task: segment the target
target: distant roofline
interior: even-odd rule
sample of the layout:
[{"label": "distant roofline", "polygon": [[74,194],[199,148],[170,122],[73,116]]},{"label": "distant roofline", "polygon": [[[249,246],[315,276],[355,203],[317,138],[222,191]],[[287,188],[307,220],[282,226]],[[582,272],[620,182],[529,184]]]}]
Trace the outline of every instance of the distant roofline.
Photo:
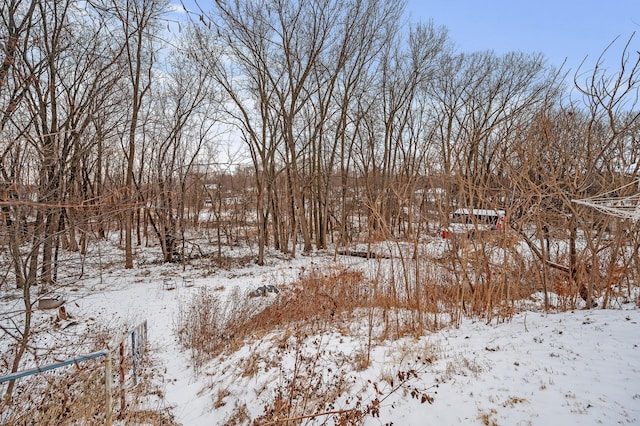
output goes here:
[{"label": "distant roofline", "polygon": [[452,213],[455,215],[467,215],[471,214],[479,216],[506,216],[506,210],[482,209],[477,209],[459,208]]}]

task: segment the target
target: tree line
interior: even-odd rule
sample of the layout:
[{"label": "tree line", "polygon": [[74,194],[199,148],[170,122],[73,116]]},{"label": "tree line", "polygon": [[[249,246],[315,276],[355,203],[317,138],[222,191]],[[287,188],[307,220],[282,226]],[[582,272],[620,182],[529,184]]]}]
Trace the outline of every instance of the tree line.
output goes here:
[{"label": "tree line", "polygon": [[558,266],[545,244],[550,233],[567,234],[574,243],[565,268],[573,275],[608,245],[574,248],[578,232],[596,233],[595,242],[611,229],[635,229],[631,224],[595,213],[571,200],[615,189],[637,178],[640,153],[637,99],[639,63],[635,36],[615,41],[624,47],[614,69],[605,66],[606,50],[590,69],[564,70],[548,63],[543,55],[527,53],[457,52],[444,27],[407,21],[401,0],[214,0],[180,15],[161,0],[8,0],[1,6],[0,132],[4,244],[19,289],[56,282],[59,250],[83,251],[92,238],[103,239],[115,231],[121,236],[125,268],[134,267],[135,247],[152,238],[162,247],[163,260],[171,263],[183,255],[186,234],[201,206],[211,175],[241,173],[219,164],[225,141],[231,137],[243,148],[251,172],[247,182],[260,265],[268,245],[288,254],[350,244],[355,238],[418,240],[446,222],[455,207],[506,209],[511,228],[527,241],[544,265]]}]

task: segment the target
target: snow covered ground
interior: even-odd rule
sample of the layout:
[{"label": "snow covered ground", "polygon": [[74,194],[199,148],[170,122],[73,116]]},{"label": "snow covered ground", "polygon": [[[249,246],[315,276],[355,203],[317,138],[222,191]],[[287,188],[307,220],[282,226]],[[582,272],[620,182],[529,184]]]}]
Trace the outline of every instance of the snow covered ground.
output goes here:
[{"label": "snow covered ground", "polygon": [[[375,342],[369,347],[364,333],[343,333],[338,329],[325,330],[316,335],[298,336],[296,344],[289,339],[284,344],[266,336],[218,357],[198,371],[194,371],[189,352],[179,345],[175,332],[179,310],[203,288],[209,288],[223,296],[238,288],[245,293],[268,283],[284,288],[299,277],[301,271],[327,267],[335,262],[329,253],[289,260],[269,259],[268,265],[261,267],[254,265],[228,270],[203,269],[147,263],[127,272],[113,265],[80,281],[68,301],[68,310],[76,320],[133,326],[144,320],[148,321],[151,356],[162,373],[156,377],[164,393],[165,404],[171,406],[177,422],[187,426],[224,425],[241,412],[251,420],[260,417],[277,393],[291,381],[294,367],[300,367],[303,359],[312,364],[310,371],[321,378],[307,377],[307,383],[317,384],[317,392],[337,391],[335,400],[326,406],[326,415],[302,420],[301,424],[333,424],[337,413],[355,406],[377,408],[365,420],[366,425],[455,425],[459,424],[498,425],[603,425],[640,423],[640,310],[632,300],[616,310],[585,310],[548,314],[538,311],[517,313],[510,322],[499,324],[465,320],[459,328],[448,328],[427,335]],[[374,260],[340,257],[336,262],[355,269]],[[354,361],[365,353],[370,352],[370,363],[362,369],[354,368]],[[177,287],[168,291],[163,284],[165,278],[173,278]],[[2,307],[6,313],[16,302],[4,301]],[[193,280],[193,286],[183,286],[183,278]]]}]

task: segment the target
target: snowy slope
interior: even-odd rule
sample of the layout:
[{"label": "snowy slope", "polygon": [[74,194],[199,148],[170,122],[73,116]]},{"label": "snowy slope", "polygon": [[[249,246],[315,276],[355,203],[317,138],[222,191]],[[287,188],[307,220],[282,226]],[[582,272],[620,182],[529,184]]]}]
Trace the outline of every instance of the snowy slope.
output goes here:
[{"label": "snowy slope", "polygon": [[[223,296],[237,288],[246,293],[266,283],[284,288],[295,280],[303,269],[325,268],[335,262],[329,254],[288,260],[271,260],[267,266],[214,271],[204,275],[200,269],[175,265],[144,265],[130,271],[111,268],[84,280],[74,293],[68,310],[76,318],[116,325],[123,329],[147,319],[152,357],[162,374],[158,376],[166,404],[171,406],[177,421],[188,426],[225,424],[239,406],[252,419],[261,416],[278,388],[287,384],[298,355],[303,352],[315,360],[313,374],[322,375],[324,380],[317,380],[319,392],[331,391],[330,380],[343,380],[345,389],[327,408],[328,412],[353,408],[359,396],[362,409],[379,400],[376,416],[365,416],[365,424],[424,425],[488,424],[505,425],[602,425],[640,423],[640,310],[631,302],[615,310],[579,310],[571,312],[547,314],[537,311],[518,313],[509,323],[489,324],[465,320],[459,328],[449,328],[416,338],[374,342],[370,350],[370,364],[362,369],[353,368],[355,360],[368,348],[366,336],[334,329],[298,339],[298,346],[286,344],[278,350],[276,337],[268,336],[220,356],[196,373],[187,353],[178,343],[175,334],[177,313],[201,288],[209,287]],[[303,420],[301,424],[331,424],[337,416],[326,415]],[[353,267],[372,261],[342,256],[337,262]],[[163,287],[164,278],[172,278],[178,286],[171,291]],[[253,374],[245,375],[250,360],[256,363]],[[182,286],[183,278],[193,279],[193,287]],[[405,382],[398,386],[404,373]]]}]

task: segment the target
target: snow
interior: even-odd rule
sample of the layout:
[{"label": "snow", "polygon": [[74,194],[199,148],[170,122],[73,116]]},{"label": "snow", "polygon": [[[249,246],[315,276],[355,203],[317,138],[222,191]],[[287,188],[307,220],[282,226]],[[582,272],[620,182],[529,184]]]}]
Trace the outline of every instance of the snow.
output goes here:
[{"label": "snow", "polygon": [[430,338],[442,349],[442,357],[421,380],[427,384],[440,381],[433,406],[412,404],[405,415],[390,410],[388,419],[395,419],[393,424],[420,424],[420,419],[429,419],[435,424],[475,424],[484,415],[497,424],[582,424],[622,424],[635,423],[640,420],[640,335],[638,331],[639,314],[637,309],[627,311],[597,310],[568,312],[560,314],[520,313],[508,324],[492,325],[466,322],[458,329],[440,332]]},{"label": "snow", "polygon": [[[284,290],[304,272],[316,269],[325,271],[338,264],[348,268],[362,268],[379,261],[339,256],[335,260],[332,253],[317,253],[293,259],[283,259],[270,255],[266,266],[249,265],[228,270],[210,268],[206,273],[199,267],[142,262],[133,270],[120,270],[117,265],[118,259],[102,263],[111,265],[79,281],[67,309],[76,319],[93,321],[119,327],[123,330],[147,320],[151,358],[163,373],[155,378],[162,389],[165,404],[171,407],[177,422],[189,426],[226,424],[237,408],[243,406],[251,419],[259,417],[275,395],[291,378],[294,364],[313,358],[313,372],[308,383],[316,384],[320,393],[337,393],[330,407],[336,411],[354,407],[354,401],[359,397],[363,408],[379,400],[379,416],[365,416],[364,424],[423,425],[491,424],[506,425],[593,425],[634,424],[640,422],[640,311],[634,303],[622,303],[617,310],[580,310],[558,313],[545,313],[538,309],[518,313],[508,322],[488,324],[482,321],[465,319],[458,328],[451,327],[419,336],[377,340],[369,346],[365,324],[355,325],[352,333],[338,328],[319,329],[317,334],[291,335],[283,342],[275,335],[267,335],[217,357],[198,371],[194,370],[190,355],[177,341],[176,322],[180,309],[205,287],[224,297],[237,289],[245,294],[263,285],[273,285]],[[306,420],[304,424],[332,424],[328,415]],[[5,313],[15,310],[15,300],[4,299],[0,305]],[[171,291],[163,287],[164,278],[174,279],[177,287]],[[361,368],[354,368],[368,351],[371,362]],[[193,280],[193,286],[183,286],[183,279]]]}]

